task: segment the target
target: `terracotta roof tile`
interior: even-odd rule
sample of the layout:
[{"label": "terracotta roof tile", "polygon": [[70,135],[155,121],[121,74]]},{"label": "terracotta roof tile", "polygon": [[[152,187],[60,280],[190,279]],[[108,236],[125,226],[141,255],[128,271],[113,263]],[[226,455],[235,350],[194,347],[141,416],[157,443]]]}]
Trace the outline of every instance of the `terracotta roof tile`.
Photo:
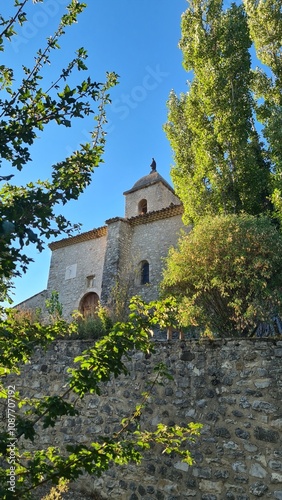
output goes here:
[{"label": "terracotta roof tile", "polygon": [[[147,212],[146,214],[141,214],[127,219],[120,217],[115,217],[107,220],[105,224],[110,224],[115,222],[122,221],[126,222],[133,226],[150,223],[154,221],[168,218],[183,214],[183,204],[171,204],[170,206],[156,211]],[[102,226],[102,227],[71,237],[50,243],[49,247],[52,251],[61,248],[93,239],[99,238],[107,234],[107,226]]]},{"label": "terracotta roof tile", "polygon": [[91,230],[72,237],[61,239],[63,240],[56,241],[49,244],[49,248],[52,250],[57,250],[55,249],[61,248],[86,241],[93,239],[99,238],[106,235],[107,233],[107,226],[103,226],[96,229]]},{"label": "terracotta roof tile", "polygon": [[128,221],[131,225],[135,225],[144,224],[152,222],[156,220],[159,220],[183,214],[183,205],[181,204],[171,204],[170,206],[156,211],[147,212],[146,214],[140,214],[140,215],[129,218]]}]

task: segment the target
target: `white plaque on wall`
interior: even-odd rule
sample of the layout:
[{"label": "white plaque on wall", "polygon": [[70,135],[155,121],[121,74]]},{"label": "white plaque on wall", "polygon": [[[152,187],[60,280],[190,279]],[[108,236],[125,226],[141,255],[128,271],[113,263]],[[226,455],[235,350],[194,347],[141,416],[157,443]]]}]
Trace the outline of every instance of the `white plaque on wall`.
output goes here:
[{"label": "white plaque on wall", "polygon": [[66,267],[65,278],[65,280],[71,279],[76,277],[77,268],[77,264],[73,264]]}]

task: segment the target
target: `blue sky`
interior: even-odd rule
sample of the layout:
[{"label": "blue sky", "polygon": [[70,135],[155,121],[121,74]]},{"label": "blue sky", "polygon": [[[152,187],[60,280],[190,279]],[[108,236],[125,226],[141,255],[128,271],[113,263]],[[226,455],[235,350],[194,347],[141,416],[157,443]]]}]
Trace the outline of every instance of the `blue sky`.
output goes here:
[{"label": "blue sky", "polygon": [[[156,159],[158,172],[168,180],[172,161],[171,149],[162,128],[167,116],[166,102],[172,88],[178,93],[186,90],[187,74],[182,67],[182,52],[178,49],[181,15],[187,7],[187,0],[89,0],[87,9],[79,18],[78,24],[70,28],[61,42],[61,50],[53,53],[53,63],[45,72],[46,84],[54,79],[59,71],[72,57],[75,50],[82,46],[87,49],[89,74],[98,81],[104,81],[105,71],[114,71],[119,74],[119,85],[111,92],[112,104],[108,108],[108,132],[103,164],[95,170],[92,183],[77,202],[72,202],[60,212],[74,223],[81,222],[83,232],[103,225],[107,218],[124,215],[124,191],[130,189],[137,179],[150,172],[151,157]],[[29,4],[28,13],[29,21],[7,47],[2,59],[16,68],[16,76],[20,77],[21,64],[31,66],[37,49],[44,46],[44,42],[55,30],[60,17],[64,12],[68,0],[45,0],[43,4]],[[16,174],[14,180],[18,184],[41,178],[47,178],[50,174],[50,165],[61,160],[88,138],[92,125],[91,120],[80,120],[70,129],[48,127],[32,149],[33,160],[23,172]],[[16,280],[13,301],[17,303],[46,288],[51,253],[48,247],[42,253],[30,248],[29,253],[35,261],[24,276]],[[7,15],[13,2],[9,0],[1,8],[1,14]]]}]

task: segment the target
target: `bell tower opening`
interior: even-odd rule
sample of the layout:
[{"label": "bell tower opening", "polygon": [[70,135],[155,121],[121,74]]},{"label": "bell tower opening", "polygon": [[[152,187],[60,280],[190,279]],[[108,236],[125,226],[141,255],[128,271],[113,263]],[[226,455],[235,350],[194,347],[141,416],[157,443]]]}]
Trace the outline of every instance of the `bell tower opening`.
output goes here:
[{"label": "bell tower opening", "polygon": [[146,199],[142,199],[138,204],[138,213],[139,215],[146,214],[148,210],[147,201]]}]

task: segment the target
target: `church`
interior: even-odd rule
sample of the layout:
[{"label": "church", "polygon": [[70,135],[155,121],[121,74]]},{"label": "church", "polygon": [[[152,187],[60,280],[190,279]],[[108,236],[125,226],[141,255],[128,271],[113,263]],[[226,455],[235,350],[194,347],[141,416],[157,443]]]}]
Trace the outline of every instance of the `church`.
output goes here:
[{"label": "church", "polygon": [[125,197],[125,210],[124,217],[117,216],[106,220],[104,226],[51,243],[49,247],[52,252],[47,289],[21,303],[17,307],[26,309],[45,308],[45,301],[55,290],[59,295],[59,300],[62,305],[64,318],[70,319],[73,311],[78,310],[85,316],[93,313],[99,302],[110,307],[113,300],[114,291],[118,288],[125,290],[128,298],[138,294],[146,301],[157,300],[159,291],[159,285],[162,278],[163,260],[167,255],[170,247],[176,245],[181,231],[186,229],[182,221],[183,207],[170,184],[157,172],[155,160],[153,160],[150,173],[141,178],[129,189],[123,193]]}]

